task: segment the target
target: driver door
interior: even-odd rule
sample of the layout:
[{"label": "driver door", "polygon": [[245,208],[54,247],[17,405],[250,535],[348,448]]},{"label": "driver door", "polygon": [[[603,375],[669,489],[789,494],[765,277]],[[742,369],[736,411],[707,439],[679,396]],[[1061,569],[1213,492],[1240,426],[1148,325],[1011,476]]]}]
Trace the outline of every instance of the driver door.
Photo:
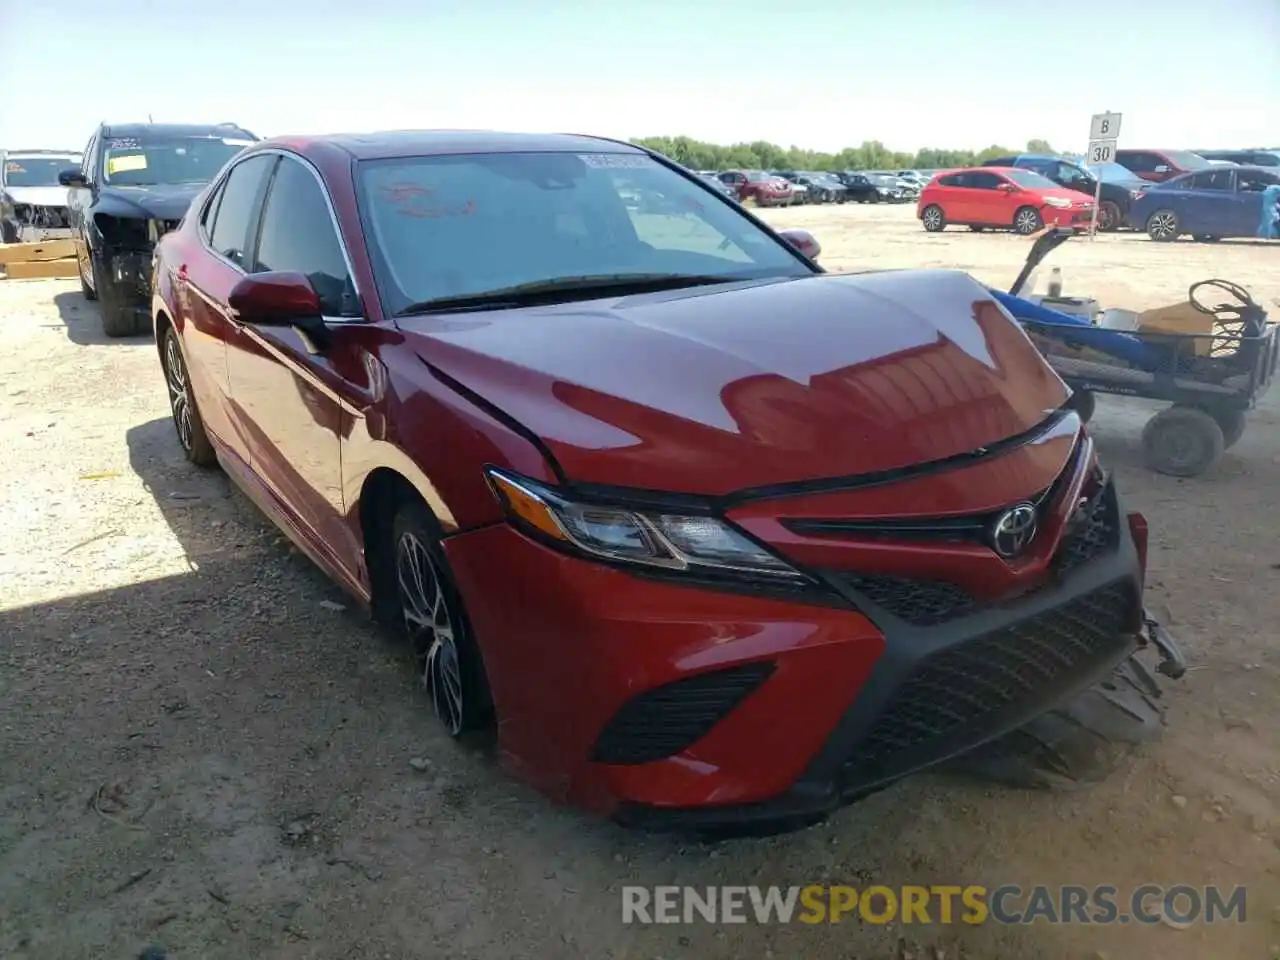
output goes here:
[{"label": "driver door", "polygon": [[240,324],[228,350],[230,392],[246,431],[252,472],[283,506],[306,541],[354,579],[358,544],[345,521],[346,506],[342,484],[342,439],[348,436],[361,407],[342,371],[364,366],[350,334],[352,325],[363,321],[346,257],[320,177],[299,158],[283,154],[271,178],[249,245],[246,273],[293,271],[307,276],[320,297],[323,314],[333,337],[324,350],[293,327]]}]

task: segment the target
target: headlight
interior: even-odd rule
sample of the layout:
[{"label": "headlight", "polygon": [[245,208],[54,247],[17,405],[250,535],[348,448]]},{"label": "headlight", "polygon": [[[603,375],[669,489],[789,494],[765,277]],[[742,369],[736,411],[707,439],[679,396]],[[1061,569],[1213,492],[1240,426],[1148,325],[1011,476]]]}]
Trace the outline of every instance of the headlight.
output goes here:
[{"label": "headlight", "polygon": [[1056,208],[1067,208],[1071,206],[1072,201],[1055,197],[1045,197],[1045,203]]},{"label": "headlight", "polygon": [[734,572],[788,579],[808,579],[805,575],[725,521],[709,516],[684,515],[575,502],[543,484],[491,468],[485,471],[491,486],[511,521],[524,530],[560,546],[600,559],[676,571],[703,572]]}]

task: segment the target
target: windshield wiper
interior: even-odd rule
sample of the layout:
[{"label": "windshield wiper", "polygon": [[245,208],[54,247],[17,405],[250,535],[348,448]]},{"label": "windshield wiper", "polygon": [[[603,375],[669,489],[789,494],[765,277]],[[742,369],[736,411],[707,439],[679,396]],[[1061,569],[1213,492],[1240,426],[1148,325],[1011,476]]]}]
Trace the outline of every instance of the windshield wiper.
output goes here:
[{"label": "windshield wiper", "polygon": [[412,303],[396,312],[397,317],[442,312],[515,308],[544,300],[571,299],[578,293],[602,293],[622,291],[642,292],[735,282],[751,278],[729,276],[652,273],[618,273],[571,276],[531,282],[470,294],[430,299]]}]

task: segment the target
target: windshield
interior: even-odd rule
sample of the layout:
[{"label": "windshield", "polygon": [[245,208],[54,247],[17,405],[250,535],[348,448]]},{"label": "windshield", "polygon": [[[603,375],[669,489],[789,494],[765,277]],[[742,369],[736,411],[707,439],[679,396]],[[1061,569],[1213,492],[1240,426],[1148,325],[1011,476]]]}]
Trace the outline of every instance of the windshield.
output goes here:
[{"label": "windshield", "polygon": [[1058,189],[1059,185],[1040,174],[1030,170],[1022,169],[1008,169],[1002,172],[1011,180],[1021,186],[1033,189]]},{"label": "windshield", "polygon": [[1212,164],[1199,155],[1188,151],[1165,151],[1165,156],[1175,164],[1185,170],[1196,170],[1210,168]]},{"label": "windshield", "polygon": [[773,175],[763,171],[745,171],[744,174],[747,180],[751,182],[764,182],[776,179]]},{"label": "windshield", "polygon": [[58,186],[58,174],[65,169],[79,166],[80,159],[72,157],[15,157],[5,160],[3,181],[7,186],[20,187]]},{"label": "windshield", "polygon": [[1130,170],[1115,162],[1104,162],[1106,163],[1090,164],[1086,168],[1095,176],[1103,182],[1129,184],[1141,179]]},{"label": "windshield", "polygon": [[163,184],[204,183],[211,181],[224,164],[253,142],[249,139],[213,137],[184,137],[180,138],[114,138],[106,140],[103,165],[104,182],[116,186],[133,186]]},{"label": "windshield", "polygon": [[499,153],[360,161],[357,175],[362,219],[384,301],[392,314],[423,301],[469,296],[516,286],[573,278],[624,275],[695,276],[731,280],[809,276],[813,272],[791,250],[758,227],[723,197],[647,156],[637,154]]}]

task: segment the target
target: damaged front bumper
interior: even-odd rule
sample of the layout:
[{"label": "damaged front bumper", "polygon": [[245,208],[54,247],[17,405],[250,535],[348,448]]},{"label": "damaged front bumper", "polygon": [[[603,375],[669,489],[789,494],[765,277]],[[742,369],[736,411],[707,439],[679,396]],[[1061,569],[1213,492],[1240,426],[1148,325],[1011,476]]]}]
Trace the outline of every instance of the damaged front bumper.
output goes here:
[{"label": "damaged front bumper", "polygon": [[39,242],[56,239],[66,239],[74,237],[75,232],[72,227],[68,209],[64,206],[50,206],[18,203],[5,211],[6,217],[13,226],[17,235],[18,242]]}]

